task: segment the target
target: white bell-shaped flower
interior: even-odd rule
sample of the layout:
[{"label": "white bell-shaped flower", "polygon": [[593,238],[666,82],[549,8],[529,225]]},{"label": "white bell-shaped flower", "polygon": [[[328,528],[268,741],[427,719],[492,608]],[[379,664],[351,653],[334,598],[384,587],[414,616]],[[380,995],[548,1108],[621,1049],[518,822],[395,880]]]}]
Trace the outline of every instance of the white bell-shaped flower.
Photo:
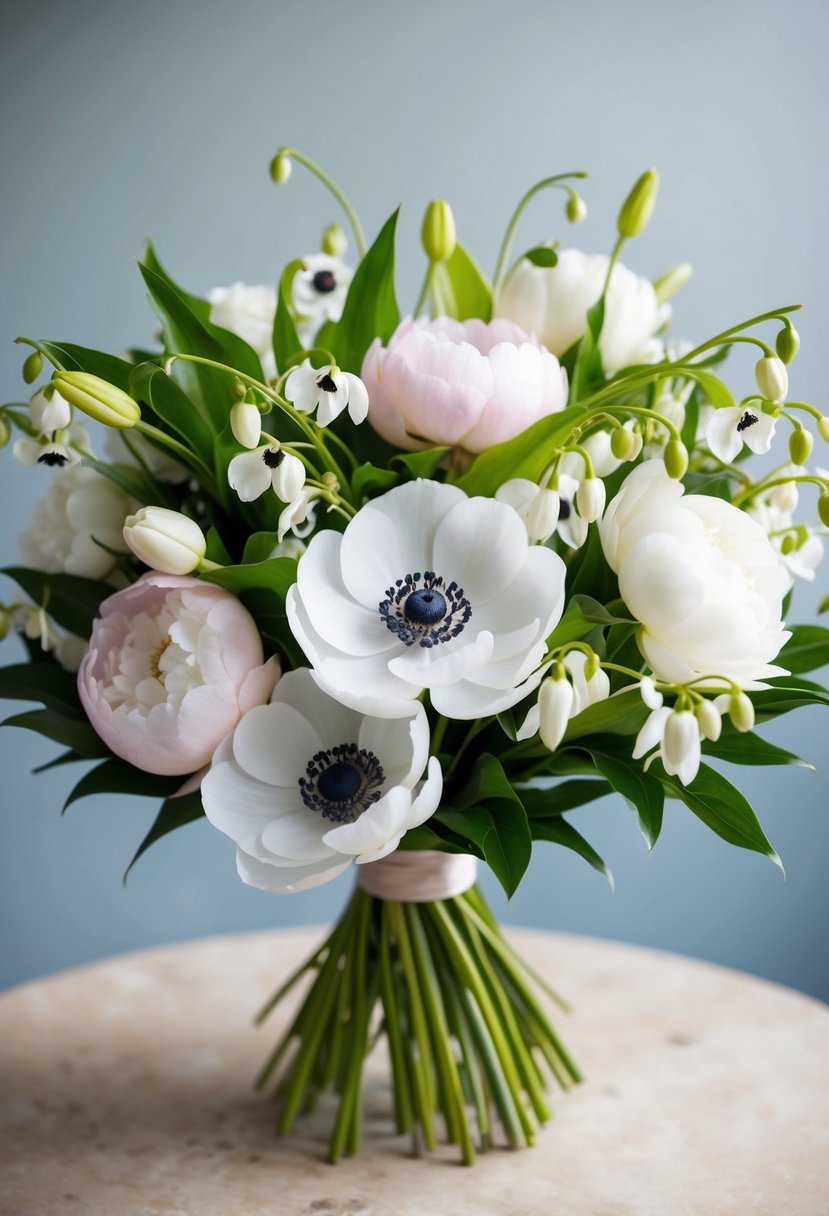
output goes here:
[{"label": "white bell-shaped flower", "polygon": [[758,408],[736,406],[731,408],[719,408],[712,411],[705,431],[708,444],[712,454],[725,463],[733,462],[744,444],[755,454],[764,454],[769,451],[776,427],[775,419]]},{"label": "white bell-shaped flower", "polygon": [[268,443],[253,450],[240,453],[231,460],[228,469],[228,482],[243,502],[253,501],[271,489],[282,502],[292,502],[302,490],[305,479],[305,469],[301,460],[274,444]]},{"label": "white bell-shaped flower", "polygon": [[56,390],[42,389],[30,399],[28,407],[31,420],[39,434],[50,435],[54,432],[63,430],[69,427],[72,414],[71,407]]},{"label": "white bell-shaped flower", "polygon": [[316,411],[316,419],[319,426],[326,427],[347,408],[353,424],[361,424],[368,414],[368,393],[362,380],[352,373],[344,372],[330,366],[316,370],[307,362],[291,371],[286,380],[284,394],[301,413],[312,414]]}]

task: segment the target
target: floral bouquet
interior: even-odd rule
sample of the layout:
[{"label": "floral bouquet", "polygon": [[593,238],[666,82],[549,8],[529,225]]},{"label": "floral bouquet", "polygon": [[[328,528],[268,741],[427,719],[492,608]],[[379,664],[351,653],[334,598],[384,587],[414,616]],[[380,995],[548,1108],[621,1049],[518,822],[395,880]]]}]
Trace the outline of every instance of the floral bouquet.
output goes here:
[{"label": "floral bouquet", "polygon": [[[752,733],[755,723],[829,696],[802,675],[829,660],[829,630],[783,625],[794,579],[812,579],[823,551],[822,526],[794,521],[800,490],[816,487],[818,519],[829,525],[827,475],[806,470],[814,442],[804,419],[829,441],[829,417],[788,397],[787,367],[800,345],[789,307],[770,310],[696,345],[667,337],[671,298],[691,273],[683,263],[652,284],[624,267],[619,253],[650,221],[658,175],[645,172],[622,205],[610,257],[539,242],[513,261],[512,240],[526,206],[542,189],[563,189],[568,222],[585,217],[577,173],[544,179],[523,196],[507,226],[491,283],[459,242],[448,203],[430,203],[421,228],[426,280],[411,315],[401,320],[394,286],[395,213],[368,249],[353,205],[320,167],[296,150],[282,149],[270,167],[275,182],[286,182],[294,161],[308,167],[342,205],[357,252],[352,270],[342,227],[327,228],[320,253],[290,261],[274,289],[236,284],[199,299],[175,284],[149,247],[139,267],[162,330],[160,348],[112,355],[65,342],[28,340],[25,382],[52,374],[28,402],[0,408],[0,439],[50,484],[19,544],[25,564],[2,571],[19,589],[0,610],[1,631],[21,634],[28,659],[0,671],[0,694],[43,705],[7,720],[62,744],[61,766],[92,761],[66,800],[128,791],[162,801],[130,865],[165,834],[203,816],[234,841],[241,880],[272,892],[294,892],[331,880],[355,863],[356,886],[338,925],[300,971],[284,980],[261,1020],[300,982],[305,994],[257,1082],[276,1085],[282,1133],[328,1089],[338,1096],[329,1157],[359,1149],[363,1060],[380,1037],[388,1042],[397,1129],[430,1150],[443,1135],[468,1163],[493,1141],[525,1146],[548,1117],[548,1080],[569,1088],[580,1076],[550,1019],[540,980],[513,951],[475,884],[478,860],[488,864],[511,896],[540,840],[571,850],[606,875],[605,863],[576,827],[579,808],[613,790],[633,805],[649,848],[658,840],[666,797],[680,802],[727,842],[778,859],[747,800],[707,759],[757,766],[798,759]],[[720,364],[738,343],[758,348],[754,387],[737,400],[720,377]],[[769,451],[779,429],[789,431],[783,465],[752,477],[743,458]],[[775,350],[755,331],[769,321],[776,326]]]}]

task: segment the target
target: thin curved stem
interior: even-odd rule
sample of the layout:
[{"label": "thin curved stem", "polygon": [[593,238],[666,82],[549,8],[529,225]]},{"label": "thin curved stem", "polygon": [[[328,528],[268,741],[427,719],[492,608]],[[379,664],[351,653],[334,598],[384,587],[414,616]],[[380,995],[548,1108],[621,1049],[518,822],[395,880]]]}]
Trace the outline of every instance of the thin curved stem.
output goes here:
[{"label": "thin curved stem", "polygon": [[323,168],[308,156],[297,149],[290,147],[282,147],[279,153],[304,165],[329,191],[342,207],[354,234],[355,244],[360,260],[365,256],[367,246],[363,230],[355,209],[343,190]]},{"label": "thin curved stem", "polygon": [[515,209],[508,223],[499,251],[493,276],[493,294],[497,289],[503,277],[504,271],[518,224],[527,206],[538,193],[547,188],[556,188],[569,189],[563,183],[570,178],[583,179],[589,175],[583,171],[572,171],[543,179],[530,188],[521,199]]}]

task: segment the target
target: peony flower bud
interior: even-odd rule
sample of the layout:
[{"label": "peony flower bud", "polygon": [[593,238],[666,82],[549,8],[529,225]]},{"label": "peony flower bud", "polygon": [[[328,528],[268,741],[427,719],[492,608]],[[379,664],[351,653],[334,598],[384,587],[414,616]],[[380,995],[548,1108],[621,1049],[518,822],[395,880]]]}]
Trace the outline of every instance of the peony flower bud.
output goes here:
[{"label": "peony flower bud", "polygon": [[273,181],[277,184],[284,184],[290,177],[292,169],[292,163],[289,157],[284,151],[280,150],[273,158],[270,164],[270,175]]},{"label": "peony flower bud", "polygon": [[671,479],[678,480],[683,477],[688,467],[688,455],[686,447],[680,439],[671,438],[666,445],[663,456],[665,469]]},{"label": "peony flower bud", "polygon": [[690,263],[685,262],[677,265],[655,280],[653,285],[657,301],[660,305],[664,304],[669,300],[689,281],[693,274],[693,268]]},{"label": "peony flower bud", "polygon": [[583,222],[587,215],[587,207],[583,199],[577,192],[573,191],[568,197],[565,207],[565,211],[566,217],[570,223],[577,224]]},{"label": "peony flower bud", "polygon": [[424,216],[421,231],[421,242],[427,257],[433,262],[443,261],[451,257],[456,248],[456,229],[454,217],[449,203],[444,200],[436,200],[429,203]]},{"label": "peony flower bud", "polygon": [[713,702],[706,698],[697,703],[694,712],[702,738],[714,741],[718,740],[721,734],[722,722],[721,714]]},{"label": "peony flower bud", "polygon": [[126,518],[123,529],[124,540],[135,555],[150,568],[165,574],[176,575],[186,575],[197,569],[205,556],[206,542],[202,531],[193,520],[179,512],[162,507],[150,506],[141,508],[137,513]]},{"label": "peony flower bud", "polygon": [[800,339],[797,330],[792,326],[786,326],[778,332],[775,343],[777,354],[784,364],[788,364],[792,362],[797,354],[800,346]]},{"label": "peony flower bud", "polygon": [[755,376],[757,384],[762,395],[766,400],[776,403],[782,403],[785,399],[788,392],[788,374],[785,364],[776,356],[765,356],[758,361],[755,368]]},{"label": "peony flower bud", "polygon": [[793,464],[801,466],[807,462],[812,452],[813,446],[813,438],[810,432],[802,427],[797,427],[791,433],[789,439],[789,450],[790,458]]},{"label": "peony flower bud", "polygon": [[322,236],[321,247],[323,252],[329,256],[338,259],[343,258],[347,250],[348,244],[346,235],[342,227],[336,223],[332,223],[325,228]]},{"label": "peony flower bud", "polygon": [[728,712],[735,729],[742,733],[751,732],[755,723],[755,713],[753,704],[747,695],[743,692],[739,692],[730,696],[728,702]]},{"label": "peony flower bud", "polygon": [[41,353],[35,349],[24,361],[22,372],[23,379],[26,384],[31,384],[40,376],[43,366],[43,359]]},{"label": "peony flower bud", "polygon": [[606,502],[606,492],[604,482],[595,476],[583,479],[579,484],[576,493],[576,502],[580,516],[589,524],[600,519],[604,511]]},{"label": "peony flower bud", "polygon": [[545,488],[539,488],[531,501],[526,519],[527,534],[530,540],[543,542],[549,539],[555,531],[560,511],[560,498],[557,491]]},{"label": "peony flower bud", "polygon": [[640,235],[647,226],[655,205],[659,184],[659,173],[653,168],[645,172],[636,182],[622,206],[617,221],[617,228],[620,236],[628,239]]},{"label": "peony flower bud", "polygon": [[555,751],[564,736],[573,706],[574,694],[573,687],[564,676],[545,679],[541,685],[538,698],[539,714],[539,729],[541,738],[545,746],[551,751]]},{"label": "peony flower bud", "polygon": [[99,377],[88,373],[73,371],[60,371],[53,374],[52,382],[62,397],[73,406],[105,425],[120,428],[134,427],[141,417],[139,405],[126,393]]},{"label": "peony flower bud", "polygon": [[256,405],[243,400],[237,402],[230,410],[230,425],[234,438],[244,447],[250,449],[256,448],[260,442],[262,428],[260,411]]},{"label": "peony flower bud", "polygon": [[39,434],[49,434],[67,428],[71,421],[71,409],[69,405],[60,394],[54,391],[51,385],[47,385],[44,389],[34,395],[29,402],[29,413],[33,424]]}]

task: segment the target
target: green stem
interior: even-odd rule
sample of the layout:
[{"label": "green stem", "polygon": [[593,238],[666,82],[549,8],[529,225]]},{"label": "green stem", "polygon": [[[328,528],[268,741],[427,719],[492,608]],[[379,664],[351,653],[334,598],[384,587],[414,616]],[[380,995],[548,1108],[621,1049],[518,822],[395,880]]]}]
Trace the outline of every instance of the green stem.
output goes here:
[{"label": "green stem", "polygon": [[527,206],[538,193],[547,188],[557,188],[570,189],[565,185],[561,184],[572,178],[579,179],[585,179],[588,175],[585,171],[573,171],[552,176],[544,179],[537,183],[528,190],[520,200],[509,221],[499,250],[493,277],[493,295],[497,291],[502,279],[516,229],[521,218]]},{"label": "green stem", "polygon": [[364,233],[355,209],[342,189],[322,167],[305,154],[292,147],[282,147],[279,153],[304,165],[325,186],[338,202],[342,208],[352,229],[358,254],[361,260],[366,254],[366,243]]}]

